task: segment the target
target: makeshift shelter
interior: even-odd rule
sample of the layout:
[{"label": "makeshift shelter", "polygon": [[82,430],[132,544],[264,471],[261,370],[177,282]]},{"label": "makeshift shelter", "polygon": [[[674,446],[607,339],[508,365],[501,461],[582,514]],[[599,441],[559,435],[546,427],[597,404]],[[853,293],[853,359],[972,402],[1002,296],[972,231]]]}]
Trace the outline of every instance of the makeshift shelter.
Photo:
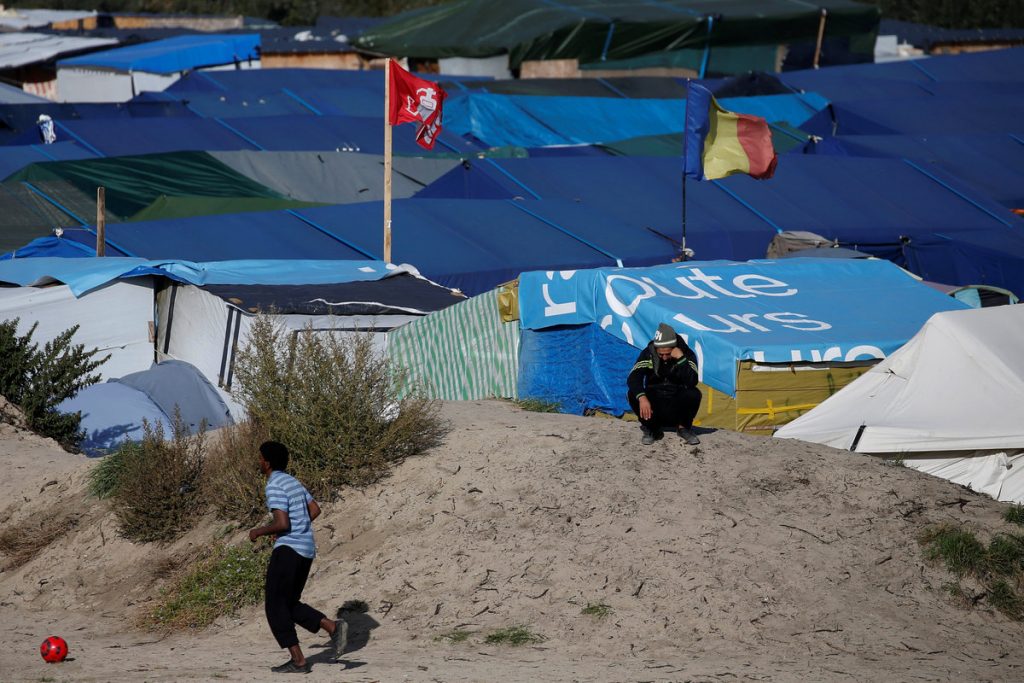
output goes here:
[{"label": "makeshift shelter", "polygon": [[776,432],[775,436],[820,443],[854,452],[897,457],[907,466],[959,483],[1003,501],[1024,502],[1024,421],[1020,418],[1024,397],[1024,360],[1019,349],[1024,333],[1024,305],[1007,306],[936,313],[908,343],[823,404]]},{"label": "makeshift shelter", "polygon": [[599,410],[619,414],[628,410],[624,381],[638,354],[661,322],[671,323],[697,353],[704,398],[698,418],[700,424],[749,431],[770,430],[811,409],[910,338],[933,312],[963,308],[962,304],[922,284],[892,264],[879,260],[794,259],[776,261],[724,262],[690,262],[646,268],[524,273],[520,276],[518,292],[522,331],[518,396],[557,402],[566,413]]},{"label": "makeshift shelter", "polygon": [[259,68],[259,34],[195,34],[181,36],[62,60],[58,62],[57,79],[57,91],[61,101],[78,102],[124,102],[143,91],[161,91],[173,84],[183,73],[191,70],[226,66],[230,68]]},{"label": "makeshift shelter", "polygon": [[388,355],[395,362],[408,370],[408,382],[429,397],[445,400],[474,400],[490,398],[515,398],[517,387],[520,331],[516,323],[503,321],[499,309],[500,289],[489,291],[407,324],[392,331],[389,336]]},{"label": "makeshift shelter", "polygon": [[[103,378],[113,378],[148,368],[154,360],[151,325],[153,318],[153,283],[151,278],[142,277],[126,282],[111,282],[94,290],[88,297],[78,298],[71,288],[65,285],[0,287],[0,320],[18,319],[18,334],[25,334],[36,324],[32,340],[41,346],[74,325],[80,326],[71,341],[88,349],[99,349],[98,357],[111,356],[96,372]],[[10,261],[0,262],[0,282],[10,282],[8,274]]]},{"label": "makeshift shelter", "polygon": [[[341,273],[335,283],[297,284],[209,284],[200,286],[167,281],[156,293],[156,310],[158,333],[156,341],[159,359],[182,359],[197,367],[202,374],[225,391],[232,390],[236,355],[247,343],[254,316],[261,312],[269,314],[293,334],[309,329],[316,333],[336,335],[371,334],[377,351],[386,351],[388,333],[395,328],[457,303],[462,297],[421,277],[411,267],[391,268],[385,278],[347,281]],[[297,272],[291,279],[303,279]],[[378,270],[384,269],[382,264],[375,264]]]},{"label": "makeshift shelter", "polygon": [[144,433],[144,420],[153,428],[161,427],[167,437],[173,432],[176,422],[193,434],[202,429],[217,429],[234,423],[229,407],[216,390],[197,369],[187,363],[169,360],[140,371],[85,388],[75,396],[62,402],[57,408],[62,413],[80,412],[82,417],[81,427],[87,434],[80,447],[88,455],[97,456],[109,453],[125,441],[140,441]]}]

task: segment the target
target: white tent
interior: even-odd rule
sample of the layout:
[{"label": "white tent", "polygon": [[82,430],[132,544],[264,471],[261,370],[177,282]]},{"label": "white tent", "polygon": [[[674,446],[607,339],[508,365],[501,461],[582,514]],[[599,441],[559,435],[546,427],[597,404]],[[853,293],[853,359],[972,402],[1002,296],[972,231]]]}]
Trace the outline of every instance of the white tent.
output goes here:
[{"label": "white tent", "polygon": [[126,281],[116,281],[98,288],[77,299],[67,285],[8,287],[0,288],[0,320],[18,319],[18,334],[26,334],[33,324],[37,324],[32,340],[42,346],[73,325],[81,326],[71,340],[74,344],[82,343],[87,349],[98,348],[101,356],[110,354],[110,358],[96,370],[103,380],[145,370],[154,362],[153,335],[153,304],[154,298],[152,277],[141,277]]},{"label": "white tent", "polygon": [[861,377],[811,411],[778,430],[774,436],[816,442],[861,453],[897,456],[908,466],[959,483],[1003,501],[1024,502],[1024,353],[1020,352],[1024,334],[1024,305],[936,313],[909,342]]}]

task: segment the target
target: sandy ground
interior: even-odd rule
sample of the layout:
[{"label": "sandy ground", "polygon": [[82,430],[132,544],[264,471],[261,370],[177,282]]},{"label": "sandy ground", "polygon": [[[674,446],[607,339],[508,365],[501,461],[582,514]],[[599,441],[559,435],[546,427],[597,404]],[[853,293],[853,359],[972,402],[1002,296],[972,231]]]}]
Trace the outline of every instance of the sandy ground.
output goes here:
[{"label": "sandy ground", "polygon": [[[635,423],[523,412],[503,402],[447,403],[443,411],[454,427],[444,446],[402,464],[389,479],[330,504],[317,524],[320,553],[304,597],[326,612],[355,597],[370,604],[344,663],[327,662],[322,637],[299,632],[314,669],[308,681],[948,681],[1012,681],[1024,679],[1023,628],[980,603],[971,610],[953,604],[942,586],[951,579],[943,568],[924,562],[915,539],[925,526],[942,522],[964,524],[987,536],[1010,529],[1001,517],[1004,505],[915,471],[819,446],[719,431],[702,434],[702,446],[689,448],[674,436],[642,449]],[[168,635],[140,630],[132,625],[163,584],[159,563],[207,542],[223,525],[210,520],[171,546],[134,545],[120,538],[107,506],[84,496],[84,477],[93,463],[58,451],[51,443],[7,429],[0,436],[4,529],[57,515],[67,529],[27,565],[0,573],[0,681],[258,681],[279,679],[267,669],[287,658],[273,643],[259,606],[243,609],[203,632]],[[484,644],[486,633],[519,624],[547,638],[540,644],[515,648]],[[72,661],[49,666],[39,658],[37,646],[50,633],[69,640]],[[581,613],[588,604],[606,604],[612,612],[604,619]],[[456,628],[473,633],[463,644],[437,640]]]}]

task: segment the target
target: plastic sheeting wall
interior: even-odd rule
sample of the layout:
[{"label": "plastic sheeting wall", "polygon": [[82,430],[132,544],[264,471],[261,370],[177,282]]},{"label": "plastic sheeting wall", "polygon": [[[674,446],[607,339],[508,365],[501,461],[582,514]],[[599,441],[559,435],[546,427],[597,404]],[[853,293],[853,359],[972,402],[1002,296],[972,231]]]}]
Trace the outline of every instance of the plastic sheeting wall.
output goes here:
[{"label": "plastic sheeting wall", "polygon": [[[185,361],[196,367],[212,384],[220,389],[233,414],[242,415],[230,394],[234,384],[233,366],[237,352],[247,344],[254,314],[244,312],[199,287],[174,283],[162,287],[157,293],[157,351],[159,360],[174,359]],[[321,334],[340,334],[373,333],[375,349],[383,355],[387,349],[387,331],[417,319],[415,315],[367,316],[334,316],[284,315],[277,318],[288,330],[299,331],[309,327]]]},{"label": "plastic sheeting wall", "polygon": [[515,399],[519,349],[519,327],[517,323],[502,323],[498,307],[497,290],[493,290],[444,309],[391,332],[389,340],[389,358],[408,369],[410,382],[423,388],[429,397],[446,400],[473,400],[498,397]]},{"label": "plastic sheeting wall", "polygon": [[97,289],[76,299],[67,286],[0,288],[0,320],[19,318],[18,333],[24,335],[38,321],[32,340],[41,345],[53,339],[63,331],[76,324],[81,326],[72,339],[73,343],[83,344],[87,349],[98,348],[101,356],[109,354],[111,358],[96,370],[104,380],[148,369],[154,360],[153,344],[150,338],[150,325],[153,319],[153,287],[151,278],[138,278],[128,282],[116,282]]}]

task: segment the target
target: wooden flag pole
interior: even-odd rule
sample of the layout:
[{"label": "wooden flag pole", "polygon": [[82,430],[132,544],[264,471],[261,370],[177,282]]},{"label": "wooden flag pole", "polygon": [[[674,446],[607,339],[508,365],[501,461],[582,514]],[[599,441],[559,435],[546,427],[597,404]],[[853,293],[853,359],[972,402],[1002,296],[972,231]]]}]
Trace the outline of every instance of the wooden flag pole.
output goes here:
[{"label": "wooden flag pole", "polygon": [[385,263],[391,263],[391,244],[392,240],[391,231],[392,168],[392,127],[390,121],[390,65],[391,61],[389,57],[385,63],[385,97],[384,178],[384,219],[383,256]]},{"label": "wooden flag pole", "polygon": [[96,256],[101,257],[105,256],[105,187],[97,187],[97,200],[96,209],[97,213],[96,222]]},{"label": "wooden flag pole", "polygon": [[818,32],[815,50],[813,58],[813,68],[818,70],[819,66],[820,56],[822,47],[826,21],[828,12],[826,8],[821,8]]}]

